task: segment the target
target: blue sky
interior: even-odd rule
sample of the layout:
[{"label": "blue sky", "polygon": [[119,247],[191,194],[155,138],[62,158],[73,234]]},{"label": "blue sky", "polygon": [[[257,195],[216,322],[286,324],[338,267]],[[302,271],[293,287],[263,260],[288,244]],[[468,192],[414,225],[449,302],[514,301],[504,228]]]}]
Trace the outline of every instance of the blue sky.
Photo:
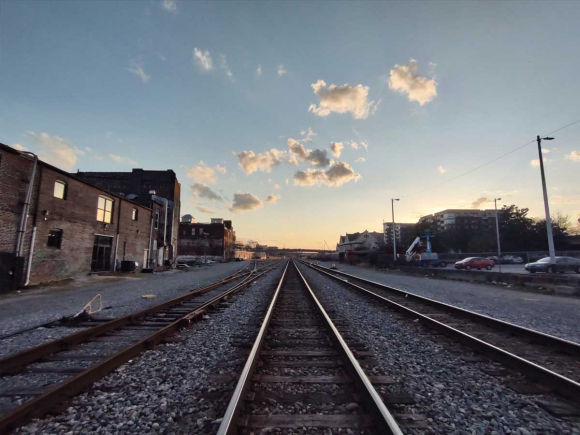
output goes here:
[{"label": "blue sky", "polygon": [[[382,219],[390,219],[390,198],[404,196],[397,206],[397,220],[413,222],[422,215],[448,208],[468,208],[477,200],[481,208],[490,207],[493,196],[529,209],[534,217],[543,213],[539,168],[531,162],[538,157],[534,144],[468,175],[426,191],[535,138],[579,119],[580,4],[575,2],[315,2],[65,1],[0,1],[0,142],[37,152],[48,161],[67,170],[125,171],[135,167],[175,170],[183,187],[182,210],[203,222],[212,217],[232,218],[238,237],[286,247],[320,247],[325,239],[333,247],[341,233],[368,230],[380,231]],[[576,221],[580,216],[580,123],[556,133],[545,157],[552,212],[561,211]],[[331,143],[342,143],[341,153],[330,151]]]}]

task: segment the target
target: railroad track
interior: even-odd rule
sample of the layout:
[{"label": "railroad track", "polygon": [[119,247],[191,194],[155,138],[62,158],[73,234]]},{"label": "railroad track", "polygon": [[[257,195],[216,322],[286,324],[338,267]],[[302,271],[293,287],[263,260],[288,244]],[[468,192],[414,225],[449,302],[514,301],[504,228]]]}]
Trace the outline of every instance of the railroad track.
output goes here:
[{"label": "railroad track", "polygon": [[468,346],[479,353],[533,379],[546,387],[544,391],[556,393],[579,404],[580,400],[580,345],[576,343],[474,312],[440,302],[386,285],[320,266],[302,262],[320,273],[330,277],[388,307],[397,310],[412,319],[428,326],[444,334],[453,340]]},{"label": "railroad track", "polygon": [[[290,430],[299,430],[305,427],[321,429],[326,433],[328,429],[361,434],[402,434],[396,420],[386,407],[377,389],[383,384],[393,384],[393,380],[387,376],[367,376],[363,367],[370,368],[377,363],[367,358],[371,352],[351,349],[345,340],[345,323],[331,319],[294,263],[289,262],[280,281],[217,433],[221,435],[258,433],[263,428]],[[313,430],[308,433],[323,433]]]},{"label": "railroad track", "polygon": [[[180,328],[189,325],[202,317],[207,310],[218,305],[269,271],[277,267],[279,263],[265,265],[259,269],[255,263],[253,270],[238,272],[226,278],[184,295],[129,315],[107,322],[0,359],[0,405],[5,409],[0,418],[0,434],[7,433],[35,418],[41,417],[49,411],[61,409],[62,405],[95,381],[111,372],[124,363],[158,344]],[[21,384],[20,388],[13,386],[15,382]],[[15,408],[19,402],[24,402]]]}]

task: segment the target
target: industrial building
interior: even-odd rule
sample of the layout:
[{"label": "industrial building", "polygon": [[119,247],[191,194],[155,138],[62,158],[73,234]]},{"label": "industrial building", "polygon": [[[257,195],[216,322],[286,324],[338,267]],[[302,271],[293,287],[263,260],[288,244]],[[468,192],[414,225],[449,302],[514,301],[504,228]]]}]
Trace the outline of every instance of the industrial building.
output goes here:
[{"label": "industrial building", "polygon": [[201,256],[218,257],[225,261],[232,261],[235,257],[235,234],[231,220],[225,220],[221,218],[212,218],[210,223],[196,223],[191,215],[185,215],[179,225],[179,246],[178,248],[180,256]]},{"label": "industrial building", "polygon": [[165,231],[165,240],[161,239],[160,244],[167,247],[167,251],[164,256],[171,261],[177,256],[178,232],[173,230],[179,226],[181,186],[174,171],[170,169],[164,171],[154,170],[132,169],[132,172],[78,172],[74,175],[94,185],[132,200],[149,208],[154,200],[162,202],[165,208],[161,214],[161,222]]},{"label": "industrial building", "polygon": [[0,144],[0,269],[0,293],[22,286],[69,278],[94,272],[119,270],[123,260],[137,262],[137,271],[148,265],[152,268],[163,266],[163,252],[158,242],[160,236],[163,241],[162,212],[165,206],[154,200],[149,207],[99,187],[37,159],[32,153],[20,152],[6,145]]}]

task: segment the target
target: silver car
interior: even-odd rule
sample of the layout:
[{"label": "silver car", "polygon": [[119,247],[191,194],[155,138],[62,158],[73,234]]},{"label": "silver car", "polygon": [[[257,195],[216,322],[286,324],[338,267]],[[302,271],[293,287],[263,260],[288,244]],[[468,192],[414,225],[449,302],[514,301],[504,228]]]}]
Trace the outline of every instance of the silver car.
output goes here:
[{"label": "silver car", "polygon": [[580,274],[580,260],[572,257],[563,256],[561,257],[555,257],[556,262],[554,265],[550,263],[550,257],[546,257],[541,259],[536,262],[526,264],[525,268],[528,272],[533,273],[537,272],[552,273],[558,272],[563,273],[569,271]]}]

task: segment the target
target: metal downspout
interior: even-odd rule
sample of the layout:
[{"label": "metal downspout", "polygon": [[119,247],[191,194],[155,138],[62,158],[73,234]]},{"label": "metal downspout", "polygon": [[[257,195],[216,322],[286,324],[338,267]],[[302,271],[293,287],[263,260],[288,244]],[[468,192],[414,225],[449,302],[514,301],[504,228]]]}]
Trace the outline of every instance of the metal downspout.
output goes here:
[{"label": "metal downspout", "polygon": [[34,160],[31,177],[29,182],[26,196],[22,213],[21,218],[20,224],[17,236],[16,246],[15,253],[17,257],[21,257],[22,255],[24,240],[24,234],[26,230],[28,215],[34,182],[36,174],[36,170],[38,161],[38,156],[30,152],[20,152],[20,154],[25,155],[30,155],[34,156]]}]

